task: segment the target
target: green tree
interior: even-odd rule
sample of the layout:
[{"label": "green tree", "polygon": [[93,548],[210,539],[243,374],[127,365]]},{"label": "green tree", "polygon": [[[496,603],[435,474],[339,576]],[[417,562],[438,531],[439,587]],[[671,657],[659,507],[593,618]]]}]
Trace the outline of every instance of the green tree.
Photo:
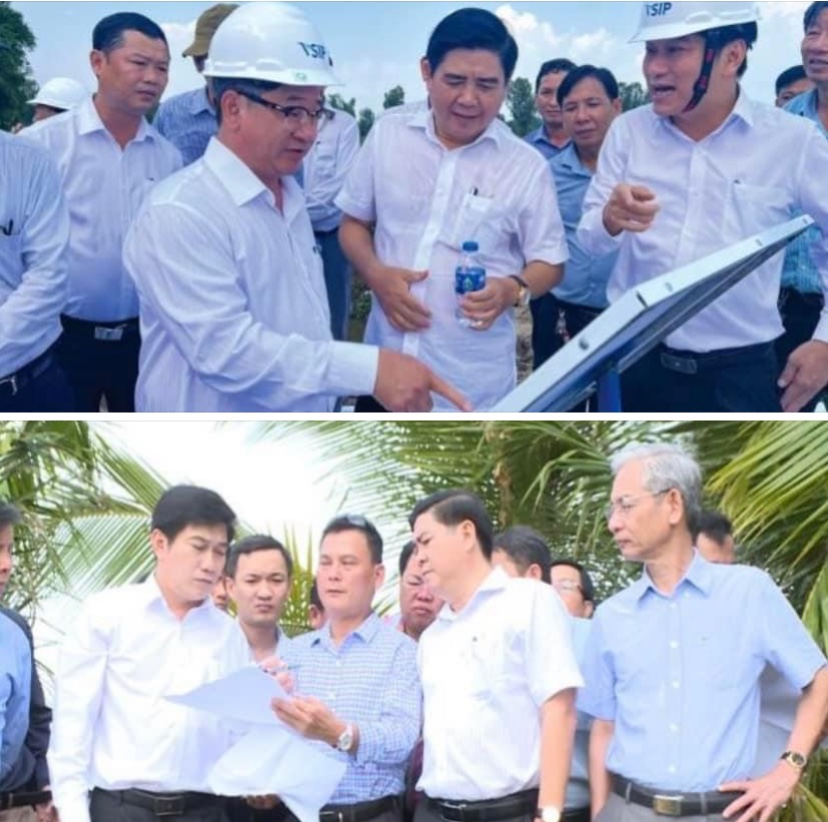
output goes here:
[{"label": "green tree", "polygon": [[619,95],[622,103],[623,111],[628,111],[648,104],[649,100],[648,94],[639,82],[627,83],[619,82]]},{"label": "green tree", "polygon": [[387,110],[392,108],[401,106],[405,104],[405,92],[402,86],[398,85],[385,93],[383,105],[383,109]]},{"label": "green tree", "polygon": [[375,120],[375,115],[372,109],[366,108],[359,111],[358,124],[361,141],[364,142],[373,127]]},{"label": "green tree", "polygon": [[523,137],[539,127],[540,121],[535,109],[534,96],[532,84],[525,78],[517,78],[511,83],[507,97],[507,104],[512,116],[509,126],[517,136]]},{"label": "green tree", "polygon": [[350,101],[346,101],[340,94],[336,93],[327,96],[327,105],[334,109],[343,111],[348,113],[352,116],[356,118],[356,99],[352,98]]},{"label": "green tree", "polygon": [[25,102],[35,96],[37,89],[27,55],[36,45],[36,39],[20,12],[11,8],[10,2],[0,2],[0,130],[8,130],[17,123],[29,121],[30,112]]}]

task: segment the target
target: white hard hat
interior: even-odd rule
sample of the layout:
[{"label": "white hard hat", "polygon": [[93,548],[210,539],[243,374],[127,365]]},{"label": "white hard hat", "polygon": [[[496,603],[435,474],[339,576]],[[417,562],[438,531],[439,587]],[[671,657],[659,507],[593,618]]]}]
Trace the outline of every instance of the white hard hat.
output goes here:
[{"label": "white hard hat", "polygon": [[761,21],[760,3],[756,2],[742,2],[735,0],[692,2],[688,0],[677,0],[673,2],[646,2],[642,4],[641,21],[636,35],[631,39],[631,43],[678,38],[722,27],[753,23]]},{"label": "white hard hat", "polygon": [[44,84],[33,99],[27,102],[31,105],[42,105],[61,110],[72,110],[84,102],[90,96],[90,92],[80,83],[70,78],[56,77]]},{"label": "white hard hat", "polygon": [[204,72],[206,77],[257,80],[299,86],[327,86],[340,84],[333,72],[330,54],[318,30],[298,8],[288,3],[263,1],[245,4],[231,14],[219,27],[212,41]]}]

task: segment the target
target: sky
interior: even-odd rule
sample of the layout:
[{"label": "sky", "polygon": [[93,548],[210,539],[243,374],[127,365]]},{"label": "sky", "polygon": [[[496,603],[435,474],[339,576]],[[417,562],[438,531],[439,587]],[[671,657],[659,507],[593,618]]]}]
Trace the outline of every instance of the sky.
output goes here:
[{"label": "sky", "polygon": [[[397,85],[403,85],[408,102],[424,98],[418,65],[433,27],[447,14],[470,3],[381,0],[374,2],[321,0],[317,2],[299,2],[324,35],[345,87],[334,89],[348,99],[356,97],[358,108],[381,109],[384,92]],[[516,75],[534,79],[542,61],[565,56],[579,63],[589,62],[610,68],[622,82],[642,81],[640,66],[642,47],[627,44],[637,26],[641,4],[636,2],[548,2],[476,3],[496,13],[512,27],[521,51]],[[143,13],[161,24],[168,36],[173,57],[167,96],[198,87],[202,81],[181,53],[189,44],[198,15],[213,3],[207,2],[77,2],[46,0],[30,0],[11,4],[22,13],[37,39],[37,46],[30,58],[36,80],[41,84],[55,76],[71,76],[94,90],[88,59],[92,30],[98,20],[121,9]],[[801,61],[802,17],[808,0],[764,1],[760,37],[743,85],[752,97],[773,102],[775,78],[786,68]]]}]

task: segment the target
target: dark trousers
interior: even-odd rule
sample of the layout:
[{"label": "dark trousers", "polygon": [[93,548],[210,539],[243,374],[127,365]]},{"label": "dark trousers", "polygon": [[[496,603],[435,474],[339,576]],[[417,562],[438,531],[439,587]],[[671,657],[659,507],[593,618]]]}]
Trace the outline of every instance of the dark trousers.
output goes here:
[{"label": "dark trousers", "polygon": [[[324,806],[320,814],[320,822],[354,822],[354,812],[361,818],[358,812],[359,805],[345,806],[334,805]],[[398,802],[393,809],[389,809],[367,819],[363,818],[363,822],[403,822],[402,811],[402,803]],[[300,822],[289,810],[286,817],[286,822]],[[337,812],[334,808],[341,810],[342,816]]]},{"label": "dark trousers", "polygon": [[280,804],[276,808],[268,810],[258,810],[253,808],[242,798],[233,798],[228,800],[226,809],[229,822],[284,822],[293,816],[284,804]]},{"label": "dark trousers", "polygon": [[55,355],[54,347],[13,374],[0,377],[0,412],[19,413],[54,413],[71,412],[75,410],[75,398],[70,384]]},{"label": "dark trousers", "polygon": [[106,400],[107,411],[115,413],[130,413],[135,411],[135,390],[138,374],[138,364],[140,349],[140,333],[137,319],[120,323],[88,323],[63,316],[62,321],[64,330],[57,351],[60,364],[67,376],[74,391],[77,412],[95,413],[101,410],[102,400]]},{"label": "dark trousers", "polygon": [[324,268],[324,274],[331,317],[331,328],[334,339],[338,341],[347,341],[350,315],[352,275],[349,263],[341,248],[337,230],[330,232],[321,232],[314,234],[320,251]]},{"label": "dark trousers", "polygon": [[562,301],[550,293],[530,303],[533,320],[532,338],[534,357],[534,369],[537,370],[563,348],[569,341],[580,333],[603,312],[599,310]]},{"label": "dark trousers", "polygon": [[739,349],[723,350],[706,354],[677,351],[661,346],[653,350],[622,376],[623,410],[628,413],[781,413],[780,393],[777,384],[779,371],[773,342]]},{"label": "dark trousers", "polygon": [[[825,300],[821,294],[804,294],[790,288],[783,288],[780,293],[779,308],[786,333],[776,341],[776,350],[780,371],[784,370],[791,354],[803,344],[811,340],[816,329]],[[802,413],[813,413],[818,401],[818,397],[803,408]]]},{"label": "dark trousers", "polygon": [[150,809],[137,806],[123,800],[119,792],[112,792],[96,789],[91,793],[90,808],[91,822],[156,822],[160,819],[164,822],[228,822],[224,809],[224,802],[217,797],[215,803],[188,810],[181,814],[171,815],[158,815]]},{"label": "dark trousers", "polygon": [[591,808],[583,808],[581,809],[568,809],[563,812],[562,818],[563,822],[591,822]]},{"label": "dark trousers", "polygon": [[355,413],[378,414],[390,412],[384,407],[372,397],[358,397],[355,408]]}]

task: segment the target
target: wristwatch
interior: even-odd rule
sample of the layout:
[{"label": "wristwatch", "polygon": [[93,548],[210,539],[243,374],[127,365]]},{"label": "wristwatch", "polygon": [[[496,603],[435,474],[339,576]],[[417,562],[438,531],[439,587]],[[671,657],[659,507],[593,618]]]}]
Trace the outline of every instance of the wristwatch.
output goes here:
[{"label": "wristwatch", "polygon": [[541,822],[560,822],[562,815],[560,809],[554,806],[547,806],[542,808],[538,808],[534,817],[541,820]]},{"label": "wristwatch", "polygon": [[532,295],[528,285],[524,279],[516,275],[510,275],[509,278],[517,283],[519,287],[518,297],[514,305],[515,308],[524,307],[528,306],[532,298]]},{"label": "wristwatch", "polygon": [[779,758],[801,773],[807,765],[808,761],[806,757],[800,753],[792,751],[787,751]]},{"label": "wristwatch", "polygon": [[338,739],[336,746],[336,749],[344,753],[349,753],[354,743],[354,732],[353,725],[347,724],[345,729]]}]

